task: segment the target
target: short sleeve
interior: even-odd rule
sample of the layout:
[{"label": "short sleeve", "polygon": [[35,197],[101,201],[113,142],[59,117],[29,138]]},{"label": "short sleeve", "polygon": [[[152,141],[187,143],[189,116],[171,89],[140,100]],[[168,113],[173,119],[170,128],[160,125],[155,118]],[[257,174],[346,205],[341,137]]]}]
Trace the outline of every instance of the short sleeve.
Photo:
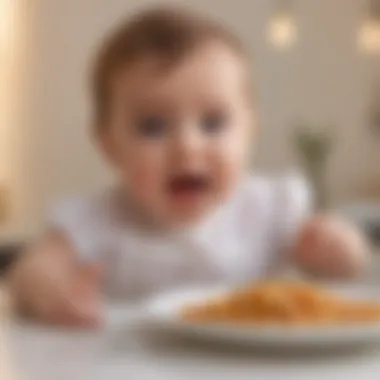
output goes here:
[{"label": "short sleeve", "polygon": [[300,229],[302,222],[312,213],[313,199],[311,188],[305,177],[298,173],[294,172],[283,176],[278,179],[274,188],[274,216],[273,214],[276,234],[276,240],[279,247],[284,248],[291,247],[294,243]]},{"label": "short sleeve", "polygon": [[98,259],[101,251],[101,247],[103,243],[103,238],[99,223],[99,208],[94,200],[78,198],[72,198],[58,203],[52,208],[48,218],[48,227],[57,229],[63,233],[73,246],[77,253],[80,261],[90,261]]}]

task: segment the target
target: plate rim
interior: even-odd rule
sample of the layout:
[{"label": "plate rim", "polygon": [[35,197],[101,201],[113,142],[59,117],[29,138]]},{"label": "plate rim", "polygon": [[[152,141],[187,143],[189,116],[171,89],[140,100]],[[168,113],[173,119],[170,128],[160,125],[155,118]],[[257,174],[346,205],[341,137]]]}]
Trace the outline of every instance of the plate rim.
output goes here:
[{"label": "plate rim", "polygon": [[[219,294],[230,290],[234,287],[224,285],[222,286],[198,286],[190,287],[158,293],[148,298],[143,304],[145,322],[162,329],[175,331],[186,335],[201,336],[205,339],[239,340],[252,343],[267,344],[300,344],[305,345],[351,343],[380,341],[380,322],[365,322],[341,324],[295,325],[270,324],[264,325],[251,325],[224,323],[195,323],[182,321],[176,316],[168,314],[160,313],[154,307],[171,297],[202,292]],[[351,288],[377,290],[374,285],[362,285],[356,286],[350,285],[350,287],[339,286],[347,291]],[[380,288],[378,290],[380,301]]]}]

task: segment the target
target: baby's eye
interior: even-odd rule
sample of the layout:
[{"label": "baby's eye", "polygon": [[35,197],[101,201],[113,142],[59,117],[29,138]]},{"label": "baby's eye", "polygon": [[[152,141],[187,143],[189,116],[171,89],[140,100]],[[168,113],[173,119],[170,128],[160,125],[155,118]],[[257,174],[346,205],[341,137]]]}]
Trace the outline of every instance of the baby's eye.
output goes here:
[{"label": "baby's eye", "polygon": [[140,119],[137,124],[138,128],[138,132],[140,136],[150,138],[160,138],[166,133],[168,125],[167,121],[163,117],[157,116],[151,116]]},{"label": "baby's eye", "polygon": [[221,132],[223,130],[227,123],[227,116],[221,113],[216,112],[214,113],[207,114],[202,118],[201,123],[202,128],[206,133],[211,134],[217,134]]}]

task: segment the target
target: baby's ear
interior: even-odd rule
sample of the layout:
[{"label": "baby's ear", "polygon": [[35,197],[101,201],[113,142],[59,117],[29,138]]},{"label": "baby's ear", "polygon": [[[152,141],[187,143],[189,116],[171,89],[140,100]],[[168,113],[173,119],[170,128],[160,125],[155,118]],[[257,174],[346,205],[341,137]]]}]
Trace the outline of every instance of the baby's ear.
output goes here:
[{"label": "baby's ear", "polygon": [[107,161],[113,165],[117,162],[117,151],[113,137],[109,132],[108,128],[105,127],[100,129],[94,130],[93,137],[98,148]]}]

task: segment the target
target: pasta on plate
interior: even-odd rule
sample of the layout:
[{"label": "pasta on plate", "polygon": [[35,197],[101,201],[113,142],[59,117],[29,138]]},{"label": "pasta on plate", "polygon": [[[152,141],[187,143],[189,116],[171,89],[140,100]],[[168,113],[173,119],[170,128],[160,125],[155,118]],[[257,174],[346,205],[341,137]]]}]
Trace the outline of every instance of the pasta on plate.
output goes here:
[{"label": "pasta on plate", "polygon": [[263,282],[234,290],[225,295],[208,300],[201,304],[187,306],[181,310],[180,317],[184,322],[211,323],[278,324],[326,324],[349,323],[380,322],[380,303],[370,301],[354,300],[340,296],[324,288],[302,283]]}]

